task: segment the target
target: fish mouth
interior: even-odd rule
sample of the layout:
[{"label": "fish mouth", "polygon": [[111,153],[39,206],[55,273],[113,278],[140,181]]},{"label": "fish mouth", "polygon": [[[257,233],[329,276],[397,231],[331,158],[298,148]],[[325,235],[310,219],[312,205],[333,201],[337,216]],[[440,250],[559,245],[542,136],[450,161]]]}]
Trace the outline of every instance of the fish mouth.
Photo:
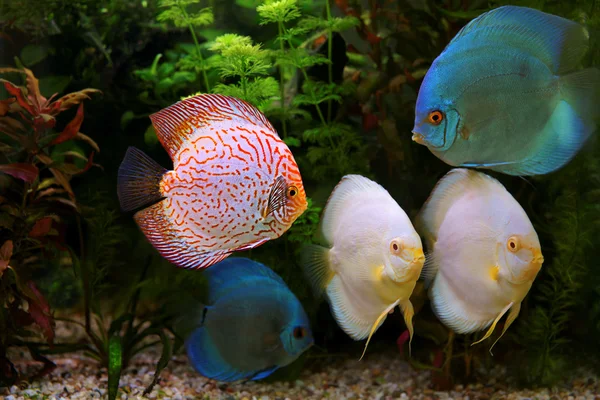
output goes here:
[{"label": "fish mouth", "polygon": [[421,134],[413,131],[412,140],[417,143],[423,145],[427,145],[424,135]]},{"label": "fish mouth", "polygon": [[420,275],[423,266],[425,261],[425,257],[422,248],[410,248],[405,250],[410,256],[409,258],[410,260],[402,276],[397,276],[397,282],[407,282],[417,280]]}]

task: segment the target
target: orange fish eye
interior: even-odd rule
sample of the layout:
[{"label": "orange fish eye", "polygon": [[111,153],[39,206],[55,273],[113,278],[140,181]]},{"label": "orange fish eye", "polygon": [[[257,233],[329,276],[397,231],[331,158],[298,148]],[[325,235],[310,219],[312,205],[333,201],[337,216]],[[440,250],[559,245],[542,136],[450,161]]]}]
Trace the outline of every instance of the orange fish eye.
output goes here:
[{"label": "orange fish eye", "polygon": [[394,240],[391,241],[390,246],[390,250],[392,253],[393,254],[398,255],[400,254],[402,250],[402,246],[400,242],[394,239]]},{"label": "orange fish eye", "polygon": [[440,111],[436,110],[431,112],[430,112],[428,116],[428,120],[431,124],[435,125],[439,125],[443,120],[444,118],[444,114]]},{"label": "orange fish eye", "polygon": [[292,185],[287,188],[287,196],[291,198],[295,197],[298,193],[298,189],[296,186]]},{"label": "orange fish eye", "polygon": [[508,239],[507,246],[508,250],[514,253],[520,250],[520,244],[519,239],[513,236]]},{"label": "orange fish eye", "polygon": [[294,327],[293,334],[294,338],[298,339],[302,339],[305,335],[306,333],[304,328],[302,327],[296,327],[295,329]]}]

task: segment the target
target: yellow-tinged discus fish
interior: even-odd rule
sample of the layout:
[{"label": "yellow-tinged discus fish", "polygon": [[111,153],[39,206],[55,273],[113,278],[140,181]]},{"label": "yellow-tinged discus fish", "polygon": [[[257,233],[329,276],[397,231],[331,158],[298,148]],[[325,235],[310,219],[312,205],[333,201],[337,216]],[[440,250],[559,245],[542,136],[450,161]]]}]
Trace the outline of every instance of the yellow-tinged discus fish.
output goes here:
[{"label": "yellow-tinged discus fish", "polygon": [[309,245],[304,247],[300,262],[307,277],[318,295],[325,291],[334,317],[341,328],[355,340],[368,339],[365,345],[365,352],[372,335],[384,321],[388,313],[392,312],[396,305],[400,306],[412,340],[413,331],[412,318],[414,313],[410,298],[425,261],[421,240],[405,212],[382,186],[365,177],[358,175],[345,175],[333,190],[324,209],[320,228],[328,247]]},{"label": "yellow-tinged discus fish", "polygon": [[489,327],[483,338],[473,344],[479,343],[490,336],[499,320],[509,312],[501,336],[491,345],[490,350],[518,316],[521,305],[540,269],[544,260],[536,231],[522,207],[499,181],[481,172],[460,168],[449,171],[437,184],[415,220],[415,226],[424,239],[427,249],[427,261],[422,272],[434,312],[440,320],[454,331],[461,334],[479,331]]}]

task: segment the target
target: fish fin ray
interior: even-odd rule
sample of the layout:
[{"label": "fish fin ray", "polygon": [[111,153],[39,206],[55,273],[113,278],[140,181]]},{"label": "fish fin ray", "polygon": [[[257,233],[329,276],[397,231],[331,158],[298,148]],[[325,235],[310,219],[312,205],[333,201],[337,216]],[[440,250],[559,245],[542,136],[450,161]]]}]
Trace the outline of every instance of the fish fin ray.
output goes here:
[{"label": "fish fin ray", "polygon": [[[201,94],[184,99],[149,116],[157,133],[157,137],[172,159],[179,151],[182,146],[197,129],[204,129],[220,121],[234,120],[239,123],[255,125],[259,130],[263,129],[278,137],[277,133],[266,117],[254,106],[243,100],[220,94]],[[207,134],[211,133],[207,129]]]},{"label": "fish fin ray", "polygon": [[489,325],[493,320],[478,321],[470,318],[468,311],[461,307],[463,303],[446,283],[444,278],[438,275],[434,280],[432,285],[429,289],[429,297],[431,300],[430,304],[434,313],[442,323],[457,333],[462,334],[474,332],[482,329]]},{"label": "fish fin ray", "polygon": [[255,373],[249,380],[253,380],[254,381],[263,379],[269,376],[270,375],[280,367],[278,366],[272,366],[274,367],[269,367]]},{"label": "fish fin ray", "polygon": [[560,77],[560,90],[563,97],[573,108],[575,112],[580,118],[584,120],[584,124],[590,129],[600,117],[600,68],[591,67]]},{"label": "fish fin ray", "polygon": [[503,328],[502,332],[498,338],[496,339],[492,345],[489,350],[491,355],[493,355],[492,353],[492,349],[495,345],[505,333],[509,327],[519,315],[521,307],[521,303],[516,303],[511,309],[509,314],[508,315]]},{"label": "fish fin ray", "polygon": [[284,177],[280,174],[275,180],[271,188],[266,208],[263,217],[265,217],[273,213],[277,210],[281,208],[285,205],[287,198],[287,183]]},{"label": "fish fin ray", "polygon": [[335,230],[338,225],[338,220],[346,208],[348,201],[353,201],[357,195],[367,192],[373,193],[378,192],[391,197],[387,191],[379,184],[363,176],[354,174],[350,174],[344,176],[333,189],[326,203],[321,222],[321,228],[326,241],[331,245],[334,241],[334,234]]},{"label": "fish fin ray", "polygon": [[[481,188],[490,183],[504,187],[501,183],[494,178],[486,174],[465,168],[453,168],[440,179],[435,185],[430,194],[415,219],[415,227],[419,233],[427,239],[430,245],[432,241],[437,240],[437,233],[444,218],[449,209],[455,202],[456,198],[463,195],[467,187],[476,188]],[[427,248],[430,252],[432,248]]]},{"label": "fish fin ray", "polygon": [[270,240],[270,238],[262,238],[255,241],[246,244],[236,248],[232,251],[240,252],[238,251],[243,251],[253,249],[258,247]]},{"label": "fish fin ray", "polygon": [[335,275],[329,263],[329,249],[320,245],[312,244],[303,246],[299,262],[306,278],[308,279],[314,292],[317,297],[320,297]]},{"label": "fish fin ray", "polygon": [[383,319],[387,316],[389,312],[393,310],[396,305],[401,301],[397,300],[383,310],[375,321],[372,325],[371,329],[368,335],[367,341],[366,341],[364,349],[359,361],[363,358],[366,352],[367,348],[372,336],[381,324]]},{"label": "fish fin ray", "polygon": [[582,149],[583,145],[590,136],[594,128],[590,121],[586,121],[580,117],[569,103],[563,100],[559,102],[552,115],[545,126],[541,134],[541,144],[533,151],[533,155],[526,158],[513,166],[497,167],[496,170],[511,175],[541,175],[553,172],[561,168],[574,158],[578,151]]},{"label": "fish fin ray", "polygon": [[414,316],[414,308],[412,304],[409,299],[408,299],[400,303],[400,308],[401,308],[405,323],[409,332],[409,357],[412,353],[411,348],[412,339],[414,335],[414,328],[412,320]]},{"label": "fish fin ray", "polygon": [[422,268],[421,273],[419,278],[423,280],[426,290],[430,286],[432,282],[439,270],[439,264],[435,257],[435,253],[432,248],[426,255],[424,264]]},{"label": "fish fin ray", "polygon": [[502,310],[494,320],[493,322],[483,337],[477,341],[471,344],[471,346],[472,346],[481,342],[488,338],[493,332],[497,324],[502,317],[514,304],[514,302],[511,302]]},{"label": "fish fin ray", "polygon": [[270,268],[259,262],[245,257],[231,257],[223,260],[212,268],[208,268],[202,272],[208,281],[208,295],[210,303],[214,303],[221,298],[231,292],[233,288],[244,286],[250,286],[255,287],[256,283],[261,281],[266,283],[270,281],[282,285],[287,286],[281,277]]},{"label": "fish fin ray", "polygon": [[178,239],[178,234],[172,227],[172,223],[168,220],[164,207],[163,201],[146,208],[134,214],[134,219],[148,240],[161,255],[163,257],[178,267],[186,269],[201,269],[206,268],[222,260],[231,254],[231,250],[202,251],[202,248],[192,248],[185,243]]},{"label": "fish fin ray", "polygon": [[556,74],[561,74],[576,67],[584,55],[588,48],[589,33],[584,26],[573,21],[532,8],[513,6],[508,5],[499,7],[480,15],[465,25],[446,47],[451,48],[464,40],[469,40],[474,43],[484,41],[501,43],[515,47],[541,60]]},{"label": "fish fin ray", "polygon": [[[361,319],[352,304],[352,298],[348,293],[340,277],[336,274],[327,287],[327,292],[333,315],[338,324],[346,334],[355,340],[361,340],[366,338],[373,327],[372,321]],[[375,328],[376,331],[385,320],[386,314],[384,316]]]},{"label": "fish fin ray", "polygon": [[160,165],[142,151],[134,147],[130,146],[127,150],[124,158],[118,170],[118,179],[117,192],[120,203],[121,209],[126,212],[157,202],[164,198],[160,191],[160,183],[167,170]]}]

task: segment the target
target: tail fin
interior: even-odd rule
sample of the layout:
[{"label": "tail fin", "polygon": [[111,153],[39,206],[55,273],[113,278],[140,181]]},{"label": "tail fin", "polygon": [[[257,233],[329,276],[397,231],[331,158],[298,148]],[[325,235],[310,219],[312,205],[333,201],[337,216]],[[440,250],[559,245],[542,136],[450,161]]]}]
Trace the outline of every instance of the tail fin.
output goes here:
[{"label": "tail fin", "polygon": [[308,244],[303,247],[299,262],[306,277],[309,281],[316,297],[320,297],[330,282],[334,275],[329,264],[329,249],[320,245],[312,244]]},{"label": "tail fin", "polygon": [[117,190],[120,203],[122,210],[127,212],[154,203],[163,198],[160,192],[160,183],[167,170],[161,166],[140,150],[134,147],[129,147],[119,168],[118,175],[118,185]]},{"label": "tail fin", "polygon": [[589,133],[595,130],[594,124],[597,123],[600,116],[600,69],[591,67],[561,77],[561,92],[565,99],[574,109],[577,114],[583,121]]}]

